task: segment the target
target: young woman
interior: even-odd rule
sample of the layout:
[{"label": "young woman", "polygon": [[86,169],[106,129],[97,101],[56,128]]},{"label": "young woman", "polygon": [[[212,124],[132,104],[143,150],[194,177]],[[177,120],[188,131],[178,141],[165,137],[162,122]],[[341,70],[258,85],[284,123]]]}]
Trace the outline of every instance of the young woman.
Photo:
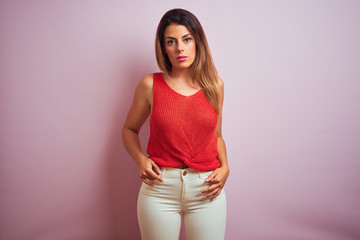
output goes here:
[{"label": "young woman", "polygon": [[[225,144],[221,134],[222,108],[224,89],[224,83],[218,76],[215,68],[204,32],[197,18],[191,12],[181,9],[173,9],[164,14],[158,26],[156,37],[156,54],[157,62],[162,72],[146,75],[140,82],[135,90],[133,102],[123,128],[123,142],[129,154],[135,161],[139,169],[139,175],[143,182],[138,197],[138,218],[141,234],[143,240],[178,240],[181,226],[181,212],[183,213],[187,240],[217,240],[224,239],[226,219],[226,198],[223,188],[229,174]],[[150,137],[147,149],[148,157],[143,153],[140,146],[138,134],[143,124],[150,114]]]}]

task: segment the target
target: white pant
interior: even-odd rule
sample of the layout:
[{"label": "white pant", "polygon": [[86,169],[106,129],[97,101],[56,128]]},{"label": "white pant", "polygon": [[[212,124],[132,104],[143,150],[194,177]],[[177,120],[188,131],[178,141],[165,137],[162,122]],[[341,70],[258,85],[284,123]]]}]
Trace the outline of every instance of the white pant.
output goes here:
[{"label": "white pant", "polygon": [[226,198],[224,190],[212,201],[208,198],[204,198],[200,191],[206,189],[209,185],[204,181],[213,171],[205,172],[200,172],[190,168],[182,169],[161,167],[164,184],[157,180],[153,181],[154,187],[143,183],[139,191],[137,211],[142,240],[179,240],[181,225],[181,210],[183,213],[187,240],[223,240],[225,235],[226,215]]}]

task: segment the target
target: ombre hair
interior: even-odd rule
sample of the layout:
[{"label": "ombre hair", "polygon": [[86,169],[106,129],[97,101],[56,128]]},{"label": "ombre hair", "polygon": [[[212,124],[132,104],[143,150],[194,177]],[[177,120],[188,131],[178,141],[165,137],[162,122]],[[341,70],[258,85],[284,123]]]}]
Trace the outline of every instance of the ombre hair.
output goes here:
[{"label": "ombre hair", "polygon": [[165,13],[160,21],[157,29],[155,47],[157,63],[160,69],[168,76],[172,69],[172,65],[165,51],[165,47],[164,34],[166,27],[172,24],[182,25],[188,28],[195,40],[196,44],[196,55],[194,61],[190,67],[194,82],[203,89],[207,99],[217,112],[219,111],[219,103],[218,76],[211,54],[204,31],[198,19],[189,11],[182,9],[172,9]]}]

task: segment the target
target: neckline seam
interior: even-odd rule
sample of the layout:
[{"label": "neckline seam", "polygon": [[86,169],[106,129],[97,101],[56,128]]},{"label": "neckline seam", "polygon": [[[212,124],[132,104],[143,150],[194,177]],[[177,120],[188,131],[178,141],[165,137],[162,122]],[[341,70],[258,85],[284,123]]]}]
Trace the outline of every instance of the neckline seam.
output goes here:
[{"label": "neckline seam", "polygon": [[184,95],[180,93],[179,93],[170,87],[166,81],[163,75],[163,73],[160,73],[162,79],[164,83],[167,87],[168,88],[172,91],[178,95],[179,95],[186,98],[191,97],[195,95],[196,95],[204,89],[201,88],[196,92],[190,95]]}]

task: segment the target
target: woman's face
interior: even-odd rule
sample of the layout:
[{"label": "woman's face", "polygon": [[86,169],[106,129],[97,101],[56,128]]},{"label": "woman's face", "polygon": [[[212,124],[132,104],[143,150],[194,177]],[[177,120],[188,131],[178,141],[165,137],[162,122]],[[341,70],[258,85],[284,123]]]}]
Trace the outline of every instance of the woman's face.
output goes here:
[{"label": "woman's face", "polygon": [[164,37],[164,49],[172,65],[172,69],[184,69],[190,67],[194,61],[196,56],[196,43],[188,28],[183,25],[172,24],[165,28]]}]

